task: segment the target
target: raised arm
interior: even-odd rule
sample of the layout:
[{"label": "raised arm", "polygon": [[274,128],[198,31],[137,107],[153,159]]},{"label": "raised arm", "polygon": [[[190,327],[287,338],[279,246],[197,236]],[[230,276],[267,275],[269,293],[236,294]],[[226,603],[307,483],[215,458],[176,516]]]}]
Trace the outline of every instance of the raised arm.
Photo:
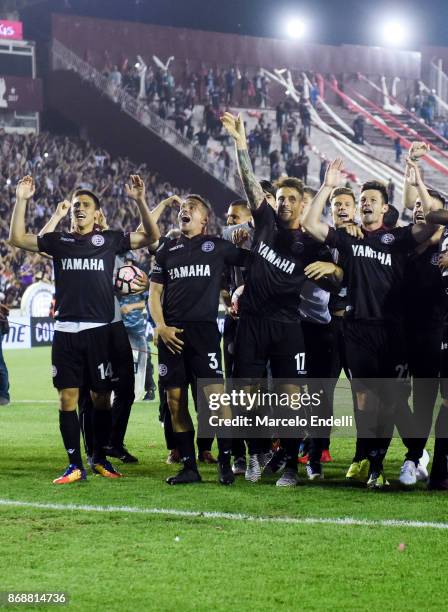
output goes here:
[{"label": "raised arm", "polygon": [[[432,206],[432,199],[422,179],[421,175],[420,170],[416,162],[408,158],[406,161],[407,173],[409,176],[409,181],[411,185],[415,188],[417,196],[416,199],[419,198],[422,204],[423,212],[426,216],[431,210]],[[415,206],[415,200],[414,203]]]},{"label": "raised arm", "polygon": [[35,186],[33,178],[27,175],[19,181],[16,190],[16,201],[13,210],[10,229],[9,241],[11,245],[33,252],[38,252],[37,235],[31,234],[26,232],[26,226],[25,222],[26,210],[28,202],[35,193]]},{"label": "raised arm", "polygon": [[[403,203],[404,207],[413,210],[416,201],[419,195],[417,190],[413,167],[407,164],[404,177],[403,192]],[[417,163],[428,152],[429,148],[426,143],[417,141],[412,143],[408,153],[408,157],[406,161],[410,160],[412,162]]]},{"label": "raised arm", "polygon": [[321,217],[326,203],[333,189],[341,184],[341,173],[343,166],[342,160],[338,158],[330,163],[326,171],[324,182],[312,202],[307,213],[302,222],[303,228],[314,238],[320,242],[324,242],[326,240],[330,226],[321,220]]},{"label": "raised arm", "polygon": [[38,236],[42,236],[48,233],[55,231],[58,225],[62,219],[66,216],[70,209],[70,202],[64,200],[58,204],[57,208],[49,220],[45,225],[39,232]]},{"label": "raised arm", "polygon": [[143,231],[132,232],[130,235],[130,243],[131,249],[137,249],[153,245],[160,239],[160,233],[156,223],[152,217],[146,202],[145,193],[145,186],[141,178],[137,175],[131,175],[131,179],[130,184],[125,185],[126,193],[130,199],[135,201],[139,210],[140,214]]},{"label": "raised arm", "polygon": [[264,200],[264,195],[263,190],[259,182],[255,176],[250,158],[248,152],[246,136],[243,121],[240,114],[236,118],[230,113],[226,112],[221,118],[222,124],[229,135],[234,139],[235,143],[239,171],[249,204],[250,210],[256,210]]},{"label": "raised arm", "polygon": [[[154,222],[154,223],[158,223],[159,219],[167,208],[175,207],[176,206],[180,207],[182,200],[179,196],[173,195],[161,201],[155,208],[150,211],[150,214]],[[138,227],[136,231],[139,232],[144,232],[142,222]]]}]

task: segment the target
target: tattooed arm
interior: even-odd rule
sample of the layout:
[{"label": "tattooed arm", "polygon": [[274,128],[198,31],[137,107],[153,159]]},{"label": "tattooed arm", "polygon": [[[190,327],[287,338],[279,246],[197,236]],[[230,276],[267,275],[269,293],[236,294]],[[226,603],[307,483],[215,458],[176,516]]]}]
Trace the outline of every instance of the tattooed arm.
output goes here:
[{"label": "tattooed arm", "polygon": [[239,170],[245,191],[249,204],[250,210],[256,210],[263,201],[265,197],[261,185],[255,176],[247,148],[247,144],[244,125],[240,114],[236,119],[231,113],[226,112],[221,118],[224,127],[230,136],[234,139],[236,148]]}]

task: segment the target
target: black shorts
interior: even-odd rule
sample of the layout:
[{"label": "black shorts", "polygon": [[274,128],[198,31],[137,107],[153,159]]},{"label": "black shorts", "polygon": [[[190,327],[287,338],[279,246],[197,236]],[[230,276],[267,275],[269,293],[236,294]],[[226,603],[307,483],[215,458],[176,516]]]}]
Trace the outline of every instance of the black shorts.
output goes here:
[{"label": "black shorts", "polygon": [[217,323],[207,322],[184,322],[175,325],[184,331],[177,336],[184,342],[182,353],[172,354],[160,338],[158,343],[159,365],[159,382],[164,389],[186,387],[193,381],[200,379],[223,379],[221,351],[221,335],[218,328]]},{"label": "black shorts", "polygon": [[344,335],[347,360],[350,373],[352,379],[364,378],[383,379],[402,379],[408,377],[408,364],[404,331],[400,323],[372,323],[365,321],[358,321],[344,320]]},{"label": "black shorts", "polygon": [[52,346],[52,366],[53,384],[58,390],[70,388],[79,388],[85,385],[92,391],[99,393],[105,393],[113,389],[114,375],[112,365],[112,350],[111,325],[109,324],[75,333],[55,331]]},{"label": "black shorts", "polygon": [[233,378],[251,378],[259,379],[265,376],[267,364],[269,362],[273,378],[294,379],[306,377],[306,354],[301,322],[283,322],[269,319],[259,318],[244,315],[239,319],[235,342],[234,367]]},{"label": "black shorts", "polygon": [[440,374],[440,392],[443,400],[448,400],[448,324],[444,324],[443,331],[443,337],[441,347]]}]

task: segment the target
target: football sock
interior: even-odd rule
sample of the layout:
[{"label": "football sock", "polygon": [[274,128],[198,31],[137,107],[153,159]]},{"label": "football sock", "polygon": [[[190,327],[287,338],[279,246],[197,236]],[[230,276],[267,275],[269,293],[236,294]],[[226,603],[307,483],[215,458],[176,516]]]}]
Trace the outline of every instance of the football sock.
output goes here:
[{"label": "football sock", "polygon": [[178,450],[180,454],[181,460],[185,467],[197,471],[197,466],[195,457],[194,436],[194,429],[193,431],[181,432],[175,432],[176,444]]},{"label": "football sock", "polygon": [[109,441],[111,417],[110,410],[103,410],[93,409],[93,436],[94,442],[93,457],[94,463],[98,463],[103,462],[106,458],[104,447],[108,445]]},{"label": "football sock", "polygon": [[80,447],[80,427],[77,411],[59,411],[59,418],[60,430],[65,448],[69,459],[69,463],[75,465],[81,469],[83,466]]},{"label": "football sock", "polygon": [[359,462],[367,458],[367,452],[365,440],[366,439],[357,437],[356,441],[355,454],[353,458],[353,462]]},{"label": "football sock", "polygon": [[297,470],[297,460],[298,456],[299,440],[296,438],[281,438],[281,446],[285,452],[286,464],[286,468],[291,469]]},{"label": "football sock", "polygon": [[438,416],[435,427],[435,437],[434,455],[431,472],[431,480],[445,480],[448,476],[448,408],[442,404]]},{"label": "football sock", "polygon": [[219,453],[218,458],[220,462],[230,462],[232,447],[232,438],[218,438],[218,445]]}]

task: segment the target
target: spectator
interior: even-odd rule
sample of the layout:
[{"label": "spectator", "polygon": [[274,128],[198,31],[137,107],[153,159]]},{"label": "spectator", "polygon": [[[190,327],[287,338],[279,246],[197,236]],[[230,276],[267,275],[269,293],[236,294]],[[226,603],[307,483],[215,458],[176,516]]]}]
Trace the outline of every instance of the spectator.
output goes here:
[{"label": "spectator", "polygon": [[393,204],[394,198],[395,185],[391,178],[390,177],[387,185],[388,201],[388,202],[391,206]]},{"label": "spectator", "polygon": [[401,162],[402,150],[401,142],[399,137],[396,137],[394,141],[395,156],[395,160],[396,164]]}]

